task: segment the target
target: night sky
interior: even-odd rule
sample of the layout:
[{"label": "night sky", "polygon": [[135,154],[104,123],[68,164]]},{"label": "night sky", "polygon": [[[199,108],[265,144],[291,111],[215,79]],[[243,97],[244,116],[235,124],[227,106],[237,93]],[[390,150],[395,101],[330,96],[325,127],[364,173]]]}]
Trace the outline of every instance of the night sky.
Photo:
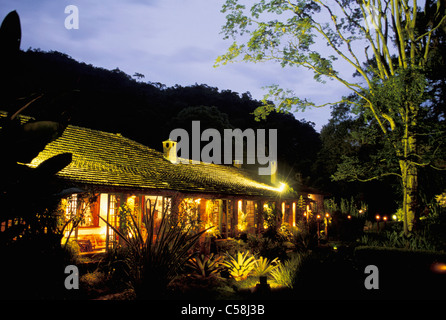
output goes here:
[{"label": "night sky", "polygon": [[[214,68],[215,59],[226,51],[233,40],[223,40],[223,36],[220,32],[226,16],[220,12],[224,0],[125,0],[90,1],[22,0],[0,0],[0,15],[2,19],[10,11],[17,10],[21,19],[22,31],[21,49],[36,48],[46,51],[54,50],[65,53],[76,60],[111,70],[117,68],[130,75],[141,73],[146,77],[140,81],[159,82],[169,87],[178,84],[184,86],[204,84],[223,90],[229,90],[241,93],[249,91],[254,99],[260,100],[267,91],[261,87],[276,84],[287,89],[291,89],[302,98],[307,98],[317,103],[323,103],[337,101],[349,92],[343,87],[332,80],[323,85],[315,82],[312,74],[302,69],[292,68],[283,69],[278,63],[258,64],[237,63]],[[314,122],[318,131],[326,124],[330,115],[330,107],[324,107],[295,114],[297,119],[304,119]],[[75,5],[79,11],[79,29],[65,29],[65,20],[68,15],[65,11],[67,5]]]}]

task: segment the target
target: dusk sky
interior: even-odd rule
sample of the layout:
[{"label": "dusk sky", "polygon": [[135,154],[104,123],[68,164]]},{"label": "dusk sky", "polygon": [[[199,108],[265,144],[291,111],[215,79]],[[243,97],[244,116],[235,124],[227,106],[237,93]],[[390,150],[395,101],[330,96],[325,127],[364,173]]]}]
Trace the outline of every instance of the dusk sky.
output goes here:
[{"label": "dusk sky", "polygon": [[[290,68],[283,69],[277,64],[255,64],[237,63],[214,68],[215,59],[226,51],[232,40],[223,40],[223,36],[220,32],[226,16],[220,12],[224,0],[114,0],[101,1],[11,0],[0,0],[0,15],[2,20],[9,11],[16,10],[20,16],[22,28],[21,49],[36,48],[46,51],[54,50],[62,52],[81,62],[111,70],[117,68],[132,76],[136,71],[146,76],[142,81],[159,82],[169,87],[178,84],[184,86],[203,84],[223,90],[229,90],[241,93],[249,91],[254,99],[260,100],[266,92],[262,87],[275,84],[287,89],[292,89],[302,98],[308,98],[316,103],[322,103],[336,101],[348,92],[342,87],[332,81],[324,85],[315,82],[311,74],[302,69]],[[326,124],[330,115],[330,107],[325,107],[320,109],[312,109],[294,114],[297,118],[315,122],[318,131]],[[79,29],[66,29],[64,23],[68,14],[64,13],[66,5],[75,5],[79,10]]]}]

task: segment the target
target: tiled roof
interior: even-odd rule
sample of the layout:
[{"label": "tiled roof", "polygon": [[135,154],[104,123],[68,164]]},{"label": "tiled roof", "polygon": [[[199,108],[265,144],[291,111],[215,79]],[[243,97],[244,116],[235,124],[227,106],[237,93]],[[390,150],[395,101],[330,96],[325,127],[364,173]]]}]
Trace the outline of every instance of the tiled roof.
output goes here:
[{"label": "tiled roof", "polygon": [[277,197],[280,193],[277,188],[262,182],[244,170],[233,167],[206,163],[192,164],[173,164],[164,158],[163,153],[119,135],[76,126],[68,125],[62,136],[47,145],[43,151],[29,165],[35,167],[45,160],[57,154],[68,152],[73,153],[73,161],[57,174],[61,177],[77,183],[106,186],[171,190],[187,192],[214,193],[233,195],[250,195],[270,197]]}]

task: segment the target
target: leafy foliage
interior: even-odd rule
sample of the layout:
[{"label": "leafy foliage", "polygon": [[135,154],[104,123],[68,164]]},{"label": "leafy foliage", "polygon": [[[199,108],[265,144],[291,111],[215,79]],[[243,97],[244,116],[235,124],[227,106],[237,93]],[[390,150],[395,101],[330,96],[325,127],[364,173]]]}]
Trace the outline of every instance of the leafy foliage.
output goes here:
[{"label": "leafy foliage", "polygon": [[[351,91],[351,95],[342,97],[340,101],[323,103],[318,106],[344,104],[355,112],[361,111],[363,119],[366,123],[366,134],[360,131],[348,132],[365,149],[361,159],[361,154],[345,155],[332,178],[363,181],[369,181],[389,176],[399,177],[402,187],[405,234],[410,233],[416,220],[418,181],[418,169],[426,166],[444,169],[444,161],[437,160],[442,145],[441,136],[444,131],[444,118],[434,105],[439,99],[430,97],[437,87],[438,73],[434,77],[431,66],[440,58],[444,62],[444,33],[446,29],[446,10],[441,0],[425,2],[424,12],[416,2],[395,1],[388,3],[361,1],[263,1],[255,2],[248,7],[235,0],[226,0],[221,12],[226,13],[226,23],[222,28],[224,37],[238,39],[231,45],[226,53],[217,58],[217,65],[235,61],[257,62],[276,61],[283,67],[287,66],[304,68],[313,72],[316,81],[335,80]],[[281,111],[302,110],[315,104],[289,90],[273,84],[264,98],[263,105],[254,114],[263,119],[273,110]],[[335,63],[338,58],[355,71],[354,78],[349,77],[339,70],[335,70]],[[320,51],[318,39],[327,44],[329,50]],[[437,79],[428,82],[429,77]],[[361,56],[357,49],[361,47]]]},{"label": "leafy foliage", "polygon": [[[17,299],[53,298],[61,295],[63,280],[59,271],[72,260],[69,252],[60,247],[63,231],[60,227],[58,207],[60,199],[69,192],[54,176],[71,162],[72,154],[63,153],[50,158],[33,168],[28,165],[49,143],[64,131],[65,126],[57,122],[49,121],[37,121],[19,115],[41,96],[27,96],[25,104],[11,112],[2,114],[0,118],[0,145],[2,152],[0,159],[0,236],[0,254],[2,258],[0,274],[7,276],[2,283],[2,298]],[[21,33],[20,20],[17,12],[13,11],[6,16],[0,28],[0,66],[2,82],[6,82],[19,67]],[[29,272],[29,266],[33,266],[33,272]]]},{"label": "leafy foliage", "polygon": [[268,275],[276,268],[279,263],[279,262],[278,258],[274,258],[273,260],[269,260],[268,258],[260,257],[259,258],[255,260],[255,264],[253,268],[252,274],[259,277]]},{"label": "leafy foliage", "polygon": [[186,263],[186,268],[191,269],[198,277],[202,277],[217,276],[219,272],[223,269],[223,264],[224,256],[216,256],[212,253],[209,255],[199,254],[194,257],[190,258]]},{"label": "leafy foliage", "polygon": [[261,236],[248,236],[248,245],[250,249],[255,255],[265,257],[271,260],[275,258],[284,259],[286,256],[286,248],[284,244],[285,240],[276,230],[270,228]]},{"label": "leafy foliage", "polygon": [[127,234],[103,220],[113,229],[126,244],[128,252],[128,257],[126,261],[129,265],[130,280],[133,287],[138,298],[146,298],[161,294],[165,291],[168,285],[174,278],[185,263],[189,260],[190,256],[189,252],[193,247],[205,230],[198,232],[193,232],[192,226],[184,228],[174,217],[175,213],[170,214],[170,208],[167,204],[163,209],[161,220],[155,224],[156,209],[156,204],[148,200],[147,210],[142,215],[142,225],[138,224],[133,214],[127,216],[128,221],[126,227]]},{"label": "leafy foliage", "polygon": [[400,232],[396,231],[386,231],[385,233],[378,235],[370,234],[366,234],[361,237],[358,241],[361,245],[377,247],[394,248],[400,248],[412,250],[419,250],[436,251],[441,249],[437,240],[425,232],[420,232],[409,235],[411,236],[406,236]]},{"label": "leafy foliage", "polygon": [[229,270],[230,274],[236,281],[245,280],[250,274],[255,266],[255,257],[251,255],[250,251],[243,252],[238,251],[235,257],[234,257],[226,253],[226,258],[222,265],[226,266]]},{"label": "leafy foliage", "polygon": [[275,283],[291,288],[293,288],[298,272],[298,270],[304,259],[305,255],[303,254],[294,254],[290,259],[283,262],[279,262],[278,266],[273,270],[272,270],[270,274],[273,279]]}]

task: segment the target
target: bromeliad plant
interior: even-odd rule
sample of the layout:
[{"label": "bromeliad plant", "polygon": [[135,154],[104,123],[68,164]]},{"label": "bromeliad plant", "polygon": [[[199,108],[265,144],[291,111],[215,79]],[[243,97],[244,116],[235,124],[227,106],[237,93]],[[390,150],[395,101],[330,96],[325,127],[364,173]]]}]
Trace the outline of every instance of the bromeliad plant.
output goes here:
[{"label": "bromeliad plant", "polygon": [[227,267],[231,276],[237,281],[244,280],[249,276],[255,265],[255,259],[248,250],[244,253],[238,251],[235,257],[234,257],[226,253],[227,259],[222,264]]},{"label": "bromeliad plant", "polygon": [[139,225],[133,213],[127,215],[126,232],[122,232],[122,229],[113,226],[103,219],[119,236],[125,242],[128,252],[128,256],[126,260],[130,271],[130,281],[135,291],[137,298],[150,298],[162,294],[184,264],[189,260],[190,256],[189,252],[193,247],[199,238],[206,230],[196,232],[179,224],[174,213],[169,213],[169,206],[164,206],[161,218],[157,220],[156,203],[147,200],[146,212],[142,214],[142,225]]},{"label": "bromeliad plant", "polygon": [[217,256],[213,254],[207,255],[202,254],[191,258],[187,261],[186,266],[192,270],[196,276],[206,278],[204,277],[216,276],[224,268],[222,264],[224,260],[224,256]]},{"label": "bromeliad plant", "polygon": [[259,277],[264,277],[269,275],[271,271],[272,271],[279,265],[280,261],[276,258],[271,261],[268,259],[264,257],[260,257],[259,259],[255,260],[255,261],[252,274]]}]

